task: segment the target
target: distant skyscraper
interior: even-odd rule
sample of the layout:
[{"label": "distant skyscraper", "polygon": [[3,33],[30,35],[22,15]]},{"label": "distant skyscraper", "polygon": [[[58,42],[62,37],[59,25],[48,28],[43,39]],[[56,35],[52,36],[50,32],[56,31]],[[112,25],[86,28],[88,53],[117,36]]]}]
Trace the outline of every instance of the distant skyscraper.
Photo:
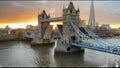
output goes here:
[{"label": "distant skyscraper", "polygon": [[96,21],[95,18],[94,5],[93,0],[91,0],[91,4],[90,11],[90,15],[88,25],[89,26],[92,28],[97,27],[95,26],[99,26],[98,25]]}]

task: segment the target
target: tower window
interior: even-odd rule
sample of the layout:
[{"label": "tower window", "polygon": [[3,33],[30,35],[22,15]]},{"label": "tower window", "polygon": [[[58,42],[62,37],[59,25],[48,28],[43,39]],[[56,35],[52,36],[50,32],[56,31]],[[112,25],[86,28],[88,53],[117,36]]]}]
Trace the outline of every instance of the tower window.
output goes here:
[{"label": "tower window", "polygon": [[44,18],[44,16],[41,17]]},{"label": "tower window", "polygon": [[77,15],[77,10],[76,13]]},{"label": "tower window", "polygon": [[72,10],[70,10],[70,13],[72,13]]}]

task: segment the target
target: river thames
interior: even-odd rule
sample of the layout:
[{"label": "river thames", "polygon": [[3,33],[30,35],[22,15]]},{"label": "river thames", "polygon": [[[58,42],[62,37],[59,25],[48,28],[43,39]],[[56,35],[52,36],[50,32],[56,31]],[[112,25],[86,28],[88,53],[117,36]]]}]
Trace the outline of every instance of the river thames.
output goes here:
[{"label": "river thames", "polygon": [[[31,48],[30,43],[26,42],[18,41],[7,41],[5,42],[0,42],[0,67],[102,67],[111,65],[115,64],[119,64],[120,60],[120,56],[119,55],[115,55],[101,52],[87,49],[85,49],[85,53],[84,55],[78,54],[68,54],[54,55],[54,50],[55,46],[32,46]],[[118,38],[112,38],[110,39],[104,39],[118,44],[120,44],[120,39]]]}]

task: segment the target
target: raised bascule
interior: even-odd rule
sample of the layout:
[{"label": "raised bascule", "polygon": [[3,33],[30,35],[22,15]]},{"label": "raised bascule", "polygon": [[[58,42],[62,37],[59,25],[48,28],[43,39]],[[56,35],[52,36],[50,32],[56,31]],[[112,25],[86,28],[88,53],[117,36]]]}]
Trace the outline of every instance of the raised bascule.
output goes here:
[{"label": "raised bascule", "polygon": [[84,52],[84,48],[86,48],[99,51],[106,52],[108,53],[120,55],[120,46],[104,40],[102,39],[98,36],[89,30],[86,25],[84,25],[79,17],[81,16],[79,15],[80,11],[79,8],[76,10],[72,2],[70,2],[68,7],[67,8],[63,8],[63,12],[62,17],[52,18],[51,19],[49,14],[48,16],[44,9],[42,13],[38,15],[38,28],[39,26],[38,30],[39,32],[36,37],[33,37],[32,45],[33,44],[50,44],[55,42],[52,32],[53,32],[52,27],[54,26],[50,25],[50,22],[62,21],[63,23],[63,24],[61,29],[58,25],[58,30],[60,37],[60,39],[58,39],[56,44],[57,44],[55,51],[56,52],[73,52],[77,51]]}]

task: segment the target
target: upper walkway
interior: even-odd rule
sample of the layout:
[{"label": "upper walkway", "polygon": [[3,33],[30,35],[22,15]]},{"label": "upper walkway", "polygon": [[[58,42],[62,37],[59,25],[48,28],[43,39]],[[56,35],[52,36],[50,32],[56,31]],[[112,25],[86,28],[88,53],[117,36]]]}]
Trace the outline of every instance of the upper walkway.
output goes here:
[{"label": "upper walkway", "polygon": [[61,21],[65,18],[61,17],[56,17],[58,18],[51,18],[44,20],[39,20],[42,22],[52,22]]}]

